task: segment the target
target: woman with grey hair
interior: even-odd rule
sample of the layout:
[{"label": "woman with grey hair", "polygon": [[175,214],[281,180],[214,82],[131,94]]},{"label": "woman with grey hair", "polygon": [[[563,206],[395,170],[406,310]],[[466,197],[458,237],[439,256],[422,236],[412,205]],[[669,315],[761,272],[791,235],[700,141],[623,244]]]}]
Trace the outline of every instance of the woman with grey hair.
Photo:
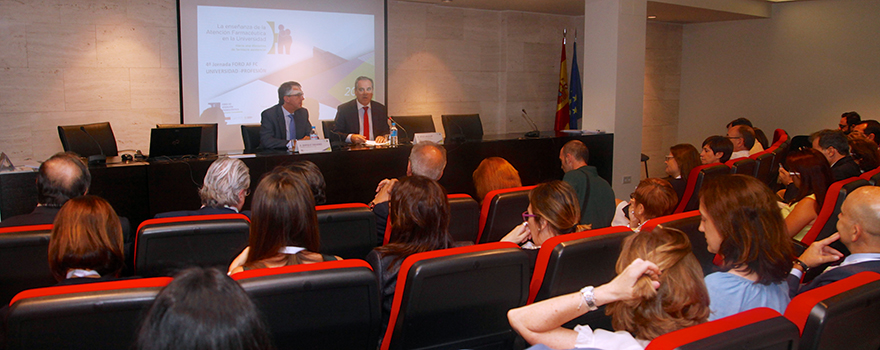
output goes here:
[{"label": "woman with grey hair", "polygon": [[[244,205],[246,196],[249,195],[250,179],[249,168],[238,158],[220,157],[211,164],[205,176],[203,185],[199,191],[202,206],[198,210],[186,211],[188,210],[168,212],[157,214],[155,218],[200,215],[239,213]],[[250,214],[245,211],[245,215]]]}]

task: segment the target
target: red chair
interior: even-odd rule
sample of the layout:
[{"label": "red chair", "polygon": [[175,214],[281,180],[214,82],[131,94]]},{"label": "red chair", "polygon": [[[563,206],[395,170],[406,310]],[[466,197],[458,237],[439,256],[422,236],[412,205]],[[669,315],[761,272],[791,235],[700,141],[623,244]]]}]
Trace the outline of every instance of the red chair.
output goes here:
[{"label": "red chair", "polygon": [[152,219],[142,222],[138,228],[134,250],[135,274],[143,276],[153,276],[170,275],[180,269],[191,266],[212,266],[225,270],[229,264],[248,244],[249,218],[242,214],[218,214],[210,215],[190,216]]},{"label": "red chair", "polygon": [[791,350],[797,348],[799,340],[798,329],[794,324],[774,310],[769,308],[756,308],[713,321],[682,329],[659,336],[650,342],[645,350],[671,350],[675,349],[688,350],[722,349],[755,350]]},{"label": "red chair", "polygon": [[725,163],[731,170],[730,174],[740,174],[752,176],[755,176],[755,172],[757,169],[757,162],[753,159],[746,157],[744,158],[732,159]]},{"label": "red chair", "polygon": [[808,246],[815,241],[826,238],[836,232],[836,226],[841,206],[847,195],[859,187],[869,185],[868,181],[856,177],[835,182],[831,185],[826,193],[826,196],[819,213],[811,228],[805,235],[801,241],[803,245]]},{"label": "red chair", "polygon": [[686,189],[674,213],[679,213],[698,209],[699,201],[699,190],[708,179],[730,173],[730,170],[725,164],[714,164],[702,165],[692,169],[688,177]]},{"label": "red chair", "polygon": [[497,242],[414,254],[405,259],[400,268],[389,321],[381,346],[382,350],[390,349],[485,348],[511,348],[515,335],[508,322],[506,315],[509,310],[525,304],[528,296],[529,257],[514,244],[507,242]]},{"label": "red chair", "polygon": [[876,332],[880,321],[880,274],[873,272],[862,272],[839,281],[801,293],[792,299],[785,311],[785,317],[792,321],[799,329],[801,333],[800,350],[822,349],[839,349],[844,350],[867,349],[880,349],[880,333]]},{"label": "red chair", "polygon": [[756,166],[755,177],[769,186],[771,177],[775,179],[778,174],[770,174],[778,171],[778,164],[777,168],[773,168],[775,154],[770,150],[767,150],[751,155],[750,158],[756,160]]},{"label": "red chair", "polygon": [[868,181],[872,184],[870,185],[878,186],[878,180],[880,180],[880,176],[877,175],[880,174],[880,167],[877,168],[873,170],[869,171],[868,171],[860,175],[859,177]]},{"label": "red chair", "polygon": [[[623,240],[634,232],[627,226],[617,226],[556,236],[545,241],[540,248],[531,280],[528,303],[539,301],[574,292],[588,285],[599,286],[612,280],[617,274],[615,270],[616,261],[620,253]],[[590,312],[568,323],[569,327],[579,324],[588,324],[593,328],[612,329],[610,317],[601,312]]]},{"label": "red chair", "polygon": [[24,290],[41,287],[51,286],[57,283],[48,266],[48,246],[53,225],[49,224],[0,228],[0,303],[5,303],[18,293]]},{"label": "red chair", "polygon": [[716,266],[713,262],[715,254],[708,252],[705,235],[698,230],[700,223],[701,217],[698,210],[692,211],[655,218],[648,221],[642,226],[641,231],[646,232],[650,232],[657,226],[671,227],[683,231],[688,237],[691,243],[692,252],[699,261],[705,276],[716,271]]},{"label": "red chair", "polygon": [[480,213],[480,206],[470,195],[464,194],[449,194],[448,196],[450,207],[450,215],[449,232],[454,241],[463,241],[476,242],[479,231]]},{"label": "red chair", "polygon": [[497,190],[491,191],[487,193],[482,203],[479,226],[479,232],[477,236],[477,243],[497,242],[514,227],[522,222],[521,213],[527,210],[529,203],[528,196],[530,190],[536,186],[525,186],[521,187]]},{"label": "red chair", "polygon": [[142,315],[150,306],[160,290],[173,279],[166,277],[157,278],[135,279],[33,289],[19,293],[10,303],[7,327],[7,349],[67,349],[71,348],[94,349],[126,349],[133,348],[137,328],[140,324]]},{"label": "red chair", "polygon": [[775,128],[773,137],[772,142],[773,145],[780,144],[789,140],[789,136],[785,130],[781,129],[776,129]]},{"label": "red chair", "polygon": [[320,253],[336,255],[346,259],[363,259],[376,245],[376,217],[367,205],[362,203],[345,203],[347,204],[324,205],[316,207],[321,240],[320,245]]},{"label": "red chair", "polygon": [[375,349],[379,333],[381,312],[379,287],[369,264],[362,260],[353,259],[310,264],[250,270],[231,275],[234,280],[238,281],[259,308],[269,327],[275,344],[280,348],[295,346],[304,349]]}]

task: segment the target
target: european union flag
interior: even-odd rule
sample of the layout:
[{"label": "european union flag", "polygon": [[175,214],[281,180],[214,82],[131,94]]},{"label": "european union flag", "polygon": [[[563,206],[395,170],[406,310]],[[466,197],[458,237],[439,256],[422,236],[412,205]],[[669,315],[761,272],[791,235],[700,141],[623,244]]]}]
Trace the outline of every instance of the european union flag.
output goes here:
[{"label": "european union flag", "polygon": [[581,129],[579,128],[578,123],[582,116],[582,95],[581,78],[578,67],[576,43],[575,41],[573,48],[572,63],[571,76],[569,80],[569,103],[570,111],[569,115],[570,117],[569,128],[575,130]]}]

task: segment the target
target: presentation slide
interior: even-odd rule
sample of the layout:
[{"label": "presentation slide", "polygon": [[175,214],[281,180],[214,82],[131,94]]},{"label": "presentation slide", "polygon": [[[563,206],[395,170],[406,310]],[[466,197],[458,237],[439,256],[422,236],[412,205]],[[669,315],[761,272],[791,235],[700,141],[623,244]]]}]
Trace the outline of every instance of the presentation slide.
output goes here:
[{"label": "presentation slide", "polygon": [[[259,124],[262,111],[278,103],[278,86],[287,81],[296,81],[302,84],[305,98],[303,105],[309,110],[310,121],[322,136],[321,120],[333,120],[337,106],[354,98],[353,85],[357,76],[367,76],[377,81],[375,99],[384,103],[384,88],[378,84],[384,81],[384,18],[378,22],[375,14],[277,8],[262,8],[252,6],[224,6],[195,4],[189,8],[194,11],[194,24],[184,22],[184,12],[181,4],[181,64],[184,123],[218,123],[218,151],[240,151],[243,147],[240,124]],[[184,35],[186,28],[192,28],[193,35]],[[377,57],[383,58],[377,66]],[[186,37],[193,41],[184,43]]]}]

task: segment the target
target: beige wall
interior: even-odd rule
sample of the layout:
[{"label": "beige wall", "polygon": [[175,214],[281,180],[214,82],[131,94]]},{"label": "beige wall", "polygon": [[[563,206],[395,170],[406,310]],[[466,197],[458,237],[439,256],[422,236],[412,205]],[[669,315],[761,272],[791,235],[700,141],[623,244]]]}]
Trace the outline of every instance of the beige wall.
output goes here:
[{"label": "beige wall", "polygon": [[[682,25],[677,24],[655,23],[649,22],[647,27],[646,36],[645,83],[642,131],[642,152],[650,157],[648,164],[648,174],[652,177],[666,177],[664,158],[671,146],[677,143],[677,136],[679,125],[679,93],[681,81]],[[644,166],[640,178],[645,179]]]}]

